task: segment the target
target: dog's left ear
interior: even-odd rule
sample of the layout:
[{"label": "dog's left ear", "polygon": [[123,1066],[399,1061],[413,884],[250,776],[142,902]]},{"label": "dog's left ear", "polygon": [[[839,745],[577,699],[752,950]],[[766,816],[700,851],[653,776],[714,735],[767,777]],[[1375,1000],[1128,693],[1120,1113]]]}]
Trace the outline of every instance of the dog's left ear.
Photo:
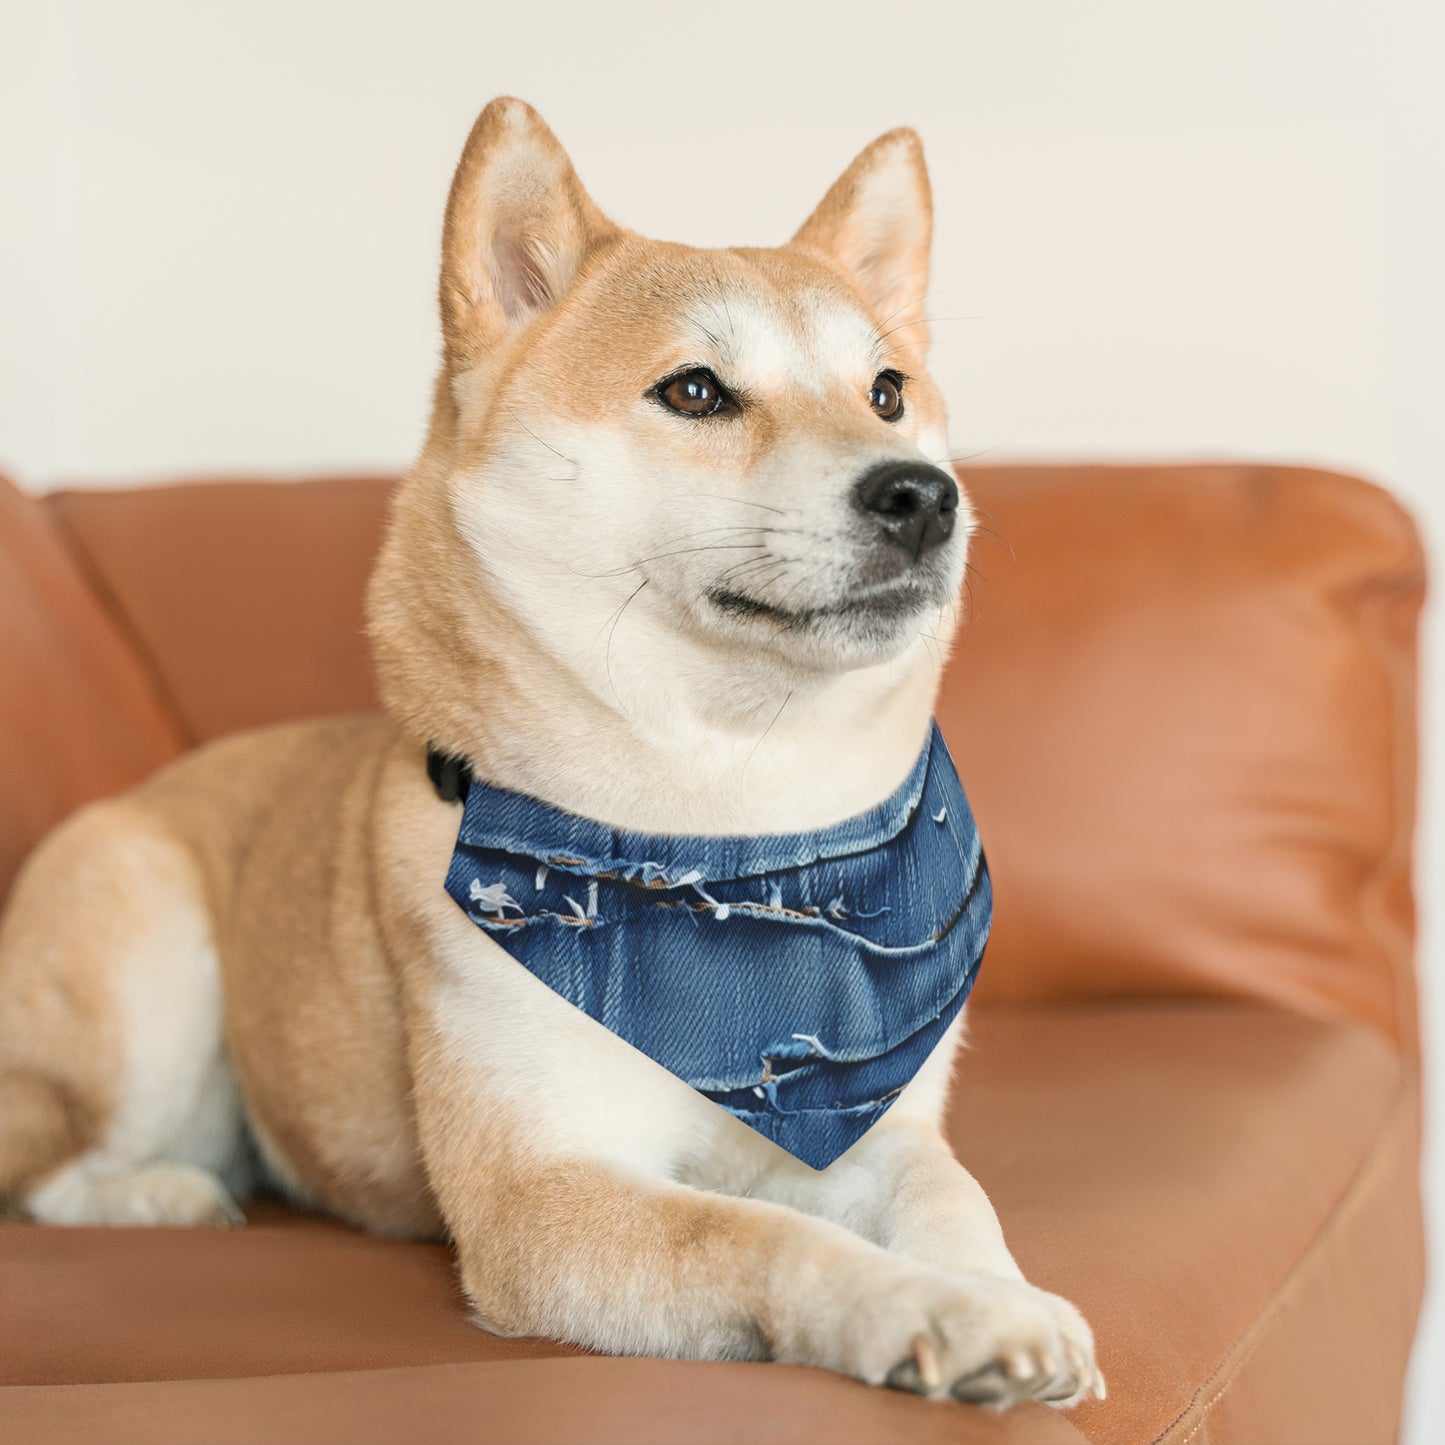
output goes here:
[{"label": "dog's left ear", "polygon": [[442,329],[449,363],[462,369],[477,363],[561,299],[576,278],[589,252],[618,233],[586,194],[561,144],[531,106],[512,97],[494,99],[482,112],[472,130],[453,178],[445,219],[440,291]]},{"label": "dog's left ear", "polygon": [[922,304],[927,290],[932,223],[931,192],[920,139],[911,128],[900,128],[880,136],[856,157],[794,237],[791,244],[825,255],[843,267],[852,277],[880,324],[888,329],[904,327],[917,350],[926,349],[928,339]]}]

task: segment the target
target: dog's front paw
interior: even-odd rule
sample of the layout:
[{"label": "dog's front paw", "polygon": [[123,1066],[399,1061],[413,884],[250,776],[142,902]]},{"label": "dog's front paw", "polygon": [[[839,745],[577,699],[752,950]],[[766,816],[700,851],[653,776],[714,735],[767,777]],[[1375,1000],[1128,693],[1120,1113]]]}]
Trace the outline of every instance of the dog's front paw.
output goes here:
[{"label": "dog's front paw", "polygon": [[1105,1384],[1095,1361],[1091,1330],[1069,1302],[1019,1281],[984,1274],[948,1275],[914,1268],[856,1304],[840,1330],[847,1371],[867,1380],[916,1393],[1002,1408],[1028,1398],[1067,1408],[1089,1395],[1104,1398]]}]

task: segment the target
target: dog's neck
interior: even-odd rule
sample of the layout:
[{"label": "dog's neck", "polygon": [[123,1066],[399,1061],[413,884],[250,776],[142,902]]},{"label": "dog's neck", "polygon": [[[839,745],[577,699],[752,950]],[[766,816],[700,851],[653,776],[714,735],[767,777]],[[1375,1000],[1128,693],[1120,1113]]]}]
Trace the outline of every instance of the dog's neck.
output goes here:
[{"label": "dog's neck", "polygon": [[936,676],[928,658],[921,655],[825,679],[721,673],[682,665],[663,676],[608,681],[605,687],[562,666],[532,668],[510,679],[474,717],[478,730],[469,752],[480,775],[500,786],[538,796],[562,808],[636,831],[709,834],[786,832],[822,826],[859,813],[893,793],[926,740]]}]

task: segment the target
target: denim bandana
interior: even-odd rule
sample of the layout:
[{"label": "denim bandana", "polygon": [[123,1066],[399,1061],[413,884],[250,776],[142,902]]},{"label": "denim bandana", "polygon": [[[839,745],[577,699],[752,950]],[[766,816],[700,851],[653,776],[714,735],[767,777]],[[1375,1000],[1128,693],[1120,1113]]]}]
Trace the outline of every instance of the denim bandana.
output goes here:
[{"label": "denim bandana", "polygon": [[730,1113],[817,1170],[831,1164],[888,1109],[957,1016],[973,985],[990,927],[992,890],[975,823],[937,724],[899,790],[877,807],[824,829],[794,834],[698,837],[628,833],[475,779],[469,787],[445,889],[471,919],[546,985]]}]

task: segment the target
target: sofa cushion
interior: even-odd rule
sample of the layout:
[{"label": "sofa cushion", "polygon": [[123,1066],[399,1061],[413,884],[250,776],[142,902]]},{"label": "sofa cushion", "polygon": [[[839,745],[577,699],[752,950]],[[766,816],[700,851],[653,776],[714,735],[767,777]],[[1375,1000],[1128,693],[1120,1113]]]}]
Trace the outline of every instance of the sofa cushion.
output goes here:
[{"label": "sofa cushion", "polygon": [[825,1374],[766,1366],[604,1361],[546,1341],[497,1339],[468,1326],[445,1248],[380,1240],[268,1206],[242,1232],[61,1230],[0,1224],[0,1382],[0,1412],[9,1440],[102,1439],[114,1418],[152,1420],[151,1441],[391,1441],[412,1409],[428,1440],[736,1440],[1169,1441],[1344,1439],[1360,1444],[1391,1439],[1419,1292],[1421,1229],[1413,1181],[1415,1126],[1410,1076],[1375,1031],[1220,1003],[1000,1007],[977,1015],[954,1094],[953,1143],[993,1198],[1022,1265],[1035,1282],[1074,1298],[1094,1325],[1111,1396],[1059,1418],[1033,1406],[1003,1416],[871,1391]]},{"label": "sofa cushion", "polygon": [[998,1416],[858,1386],[803,1367],[751,1367],[638,1359],[561,1362],[536,1359],[505,1366],[482,1363],[311,1375],[61,1388],[0,1388],[0,1418],[8,1424],[7,1445],[73,1445],[77,1442],[143,1442],[148,1445],[427,1445],[786,1445],[1079,1445],[1086,1440],[1066,1418],[1029,1405]]},{"label": "sofa cushion", "polygon": [[1410,866],[1415,790],[1415,632],[1425,569],[1411,522],[1386,493],[1357,479],[1289,467],[1002,467],[962,473],[983,512],[963,626],[938,709],[987,846],[995,887],[995,926],[976,995],[978,1002],[1197,993],[1263,999],[1319,1016],[1360,1018],[1412,1056],[1416,1047]]},{"label": "sofa cushion", "polygon": [[192,744],[274,721],[374,710],[377,706],[363,624],[363,592],[379,539],[389,483],[382,478],[335,478],[297,484],[208,482],[131,490],[71,491],[53,494],[48,502],[85,560],[145,647]]},{"label": "sofa cushion", "polygon": [[39,501],[23,494],[0,476],[0,903],[27,853],[52,825],[86,800],[132,786],[181,751],[182,736],[119,621],[95,594]]}]

